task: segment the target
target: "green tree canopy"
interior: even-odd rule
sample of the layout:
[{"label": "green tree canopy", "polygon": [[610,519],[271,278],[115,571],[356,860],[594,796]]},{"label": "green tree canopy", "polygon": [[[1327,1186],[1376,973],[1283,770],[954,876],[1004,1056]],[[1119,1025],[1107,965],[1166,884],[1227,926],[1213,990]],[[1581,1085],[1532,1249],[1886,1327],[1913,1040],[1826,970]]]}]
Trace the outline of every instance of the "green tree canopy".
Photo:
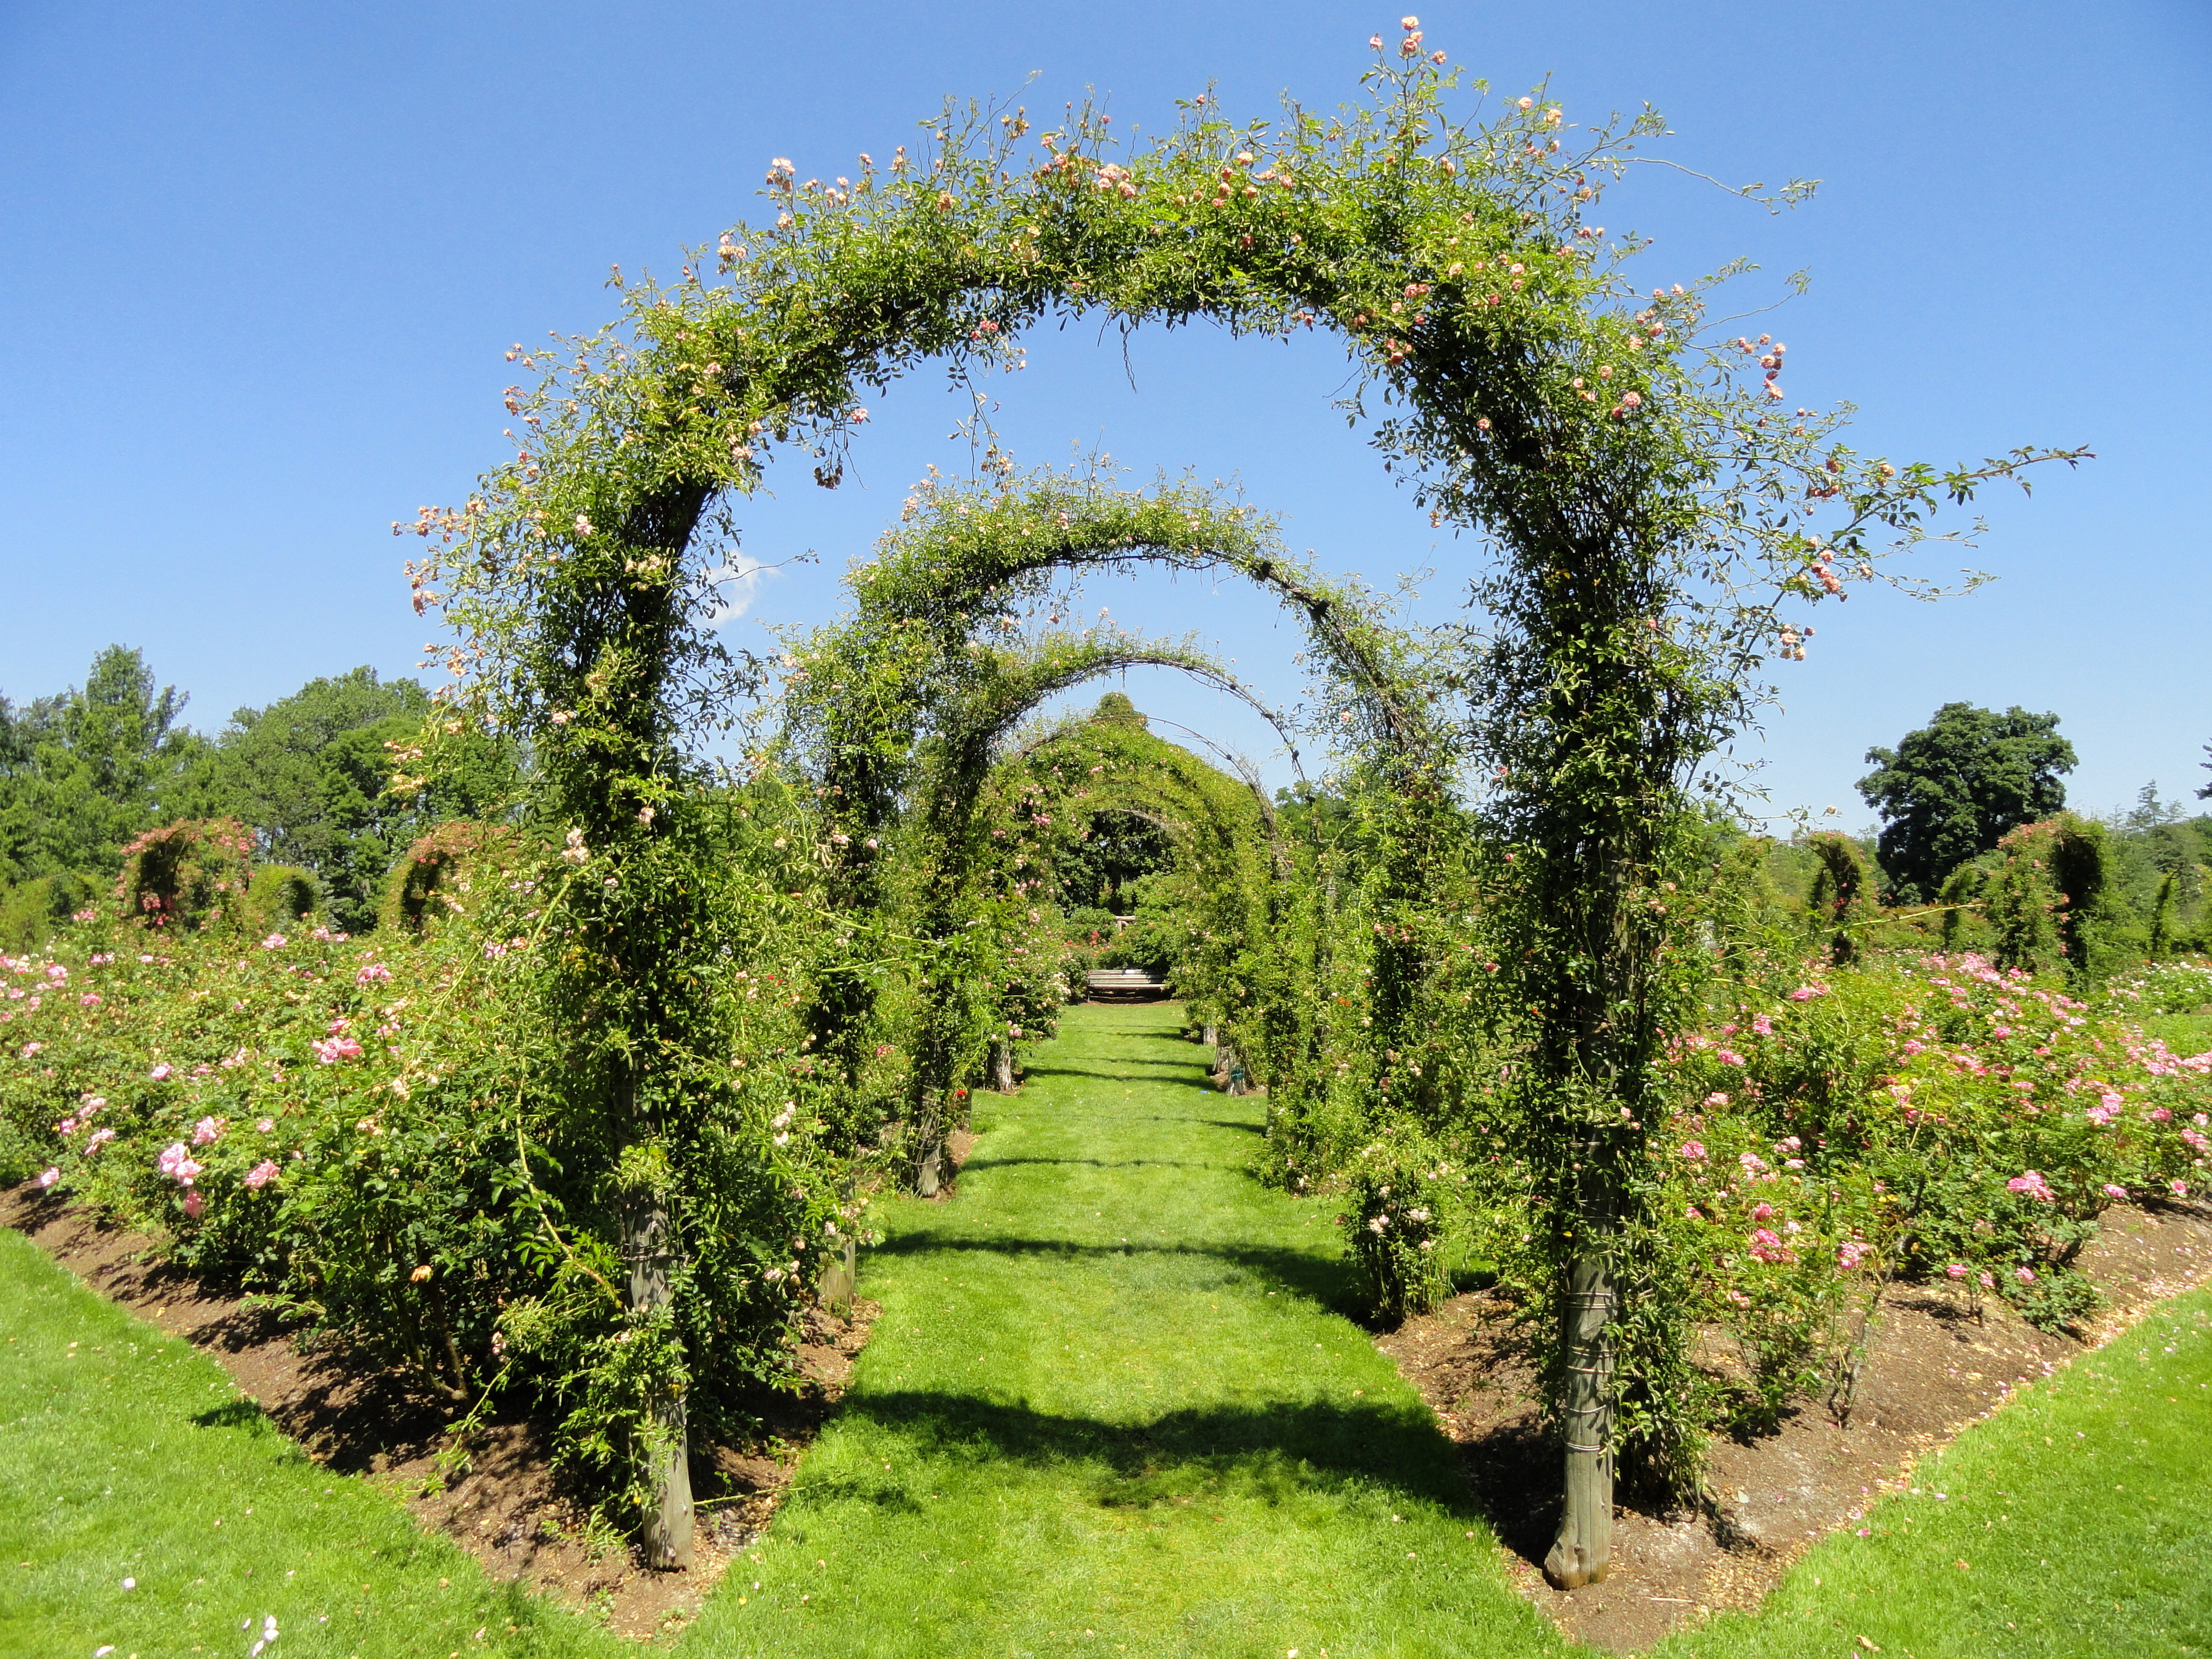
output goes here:
[{"label": "green tree canopy", "polygon": [[2057,813],[2066,803],[2060,775],[2075,769],[2077,757],[2070,742],[2057,734],[2057,714],[2032,714],[2014,705],[2002,714],[1959,701],[1940,707],[1927,726],[1907,734],[1896,749],[1872,748],[1864,757],[1878,768],[1856,786],[1884,821],[1878,844],[1881,863],[1897,895],[1915,901],[1934,895],[1957,865],[1995,848],[2008,831]]},{"label": "green tree canopy", "polygon": [[323,884],[334,921],[350,930],[372,927],[385,873],[404,848],[439,817],[481,816],[495,808],[512,773],[504,754],[477,756],[428,790],[396,795],[390,790],[395,765],[391,744],[404,746],[419,737],[432,699],[411,678],[384,682],[366,665],[336,677],[316,679],[264,708],[240,708],[208,755],[197,780],[202,814],[234,816],[258,831],[264,858],[310,869]]},{"label": "green tree canopy", "polygon": [[82,688],[36,701],[20,709],[0,703],[0,879],[14,882],[61,871],[111,872],[118,865],[121,844],[172,811],[187,770],[202,742],[178,722],[187,698],[173,686],[158,689],[141,652],[114,644],[95,656]]}]

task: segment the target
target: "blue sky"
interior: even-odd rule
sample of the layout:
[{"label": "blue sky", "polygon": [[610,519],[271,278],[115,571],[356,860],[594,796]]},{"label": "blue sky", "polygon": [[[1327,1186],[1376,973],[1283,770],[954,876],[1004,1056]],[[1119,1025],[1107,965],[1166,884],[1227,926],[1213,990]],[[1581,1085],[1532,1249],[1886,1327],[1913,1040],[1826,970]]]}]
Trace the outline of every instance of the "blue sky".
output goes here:
[{"label": "blue sky", "polygon": [[[504,348],[611,316],[608,267],[663,270],[761,204],[755,192],[773,155],[827,178],[906,140],[946,95],[1012,95],[1039,112],[1095,88],[1123,125],[1150,129],[1212,81],[1231,114],[1352,97],[1368,36],[1398,14],[1340,5],[0,5],[0,283],[11,334],[0,428],[0,691],[20,699],[81,680],[92,653],[112,640],[142,647],[204,726],[359,662],[410,673],[428,635],[409,610],[390,521],[452,499],[502,453]],[[2097,462],[1986,504],[1992,532],[1973,562],[2002,579],[1973,597],[1930,608],[1867,595],[1823,611],[1811,659],[1789,667],[1762,751],[1775,803],[1869,821],[1850,787],[1869,744],[1891,743],[1949,699],[2056,710],[2081,755],[2075,803],[2106,809],[2154,777],[2170,796],[2195,786],[2212,727],[2203,515],[2208,213],[2197,164],[2212,151],[2212,10],[2201,3],[1609,3],[1420,5],[1427,40],[1506,94],[1547,81],[1573,121],[1651,101],[1670,118],[1674,159],[1730,181],[1821,179],[1812,205],[1778,219],[1680,176],[1647,170],[1608,199],[1604,222],[1656,237],[1639,282],[1681,281],[1742,253],[1764,267],[1747,294],[1809,266],[1814,288],[1768,325],[1790,344],[1793,400],[1855,402],[1859,445],[1891,456],[1972,459],[2024,443],[2088,444]],[[1329,406],[1345,364],[1326,343],[1265,347],[1192,331],[1100,344],[1094,331],[1036,336],[1027,374],[1002,382],[1000,426],[1025,464],[1103,449],[1143,475],[1162,465],[1237,481],[1323,564],[1379,579],[1426,569],[1425,614],[1455,607],[1479,550],[1432,533]],[[792,476],[741,517],[751,557],[822,556],[760,579],[732,638],[829,616],[843,561],[866,550],[923,465],[964,466],[941,385],[923,377],[884,400],[848,486],[830,495]],[[1120,622],[1164,634],[1198,630],[1272,697],[1297,697],[1291,640],[1261,604],[1228,588],[1150,577],[1097,592]],[[1261,728],[1212,694],[1133,676],[1139,703],[1265,757]]]}]

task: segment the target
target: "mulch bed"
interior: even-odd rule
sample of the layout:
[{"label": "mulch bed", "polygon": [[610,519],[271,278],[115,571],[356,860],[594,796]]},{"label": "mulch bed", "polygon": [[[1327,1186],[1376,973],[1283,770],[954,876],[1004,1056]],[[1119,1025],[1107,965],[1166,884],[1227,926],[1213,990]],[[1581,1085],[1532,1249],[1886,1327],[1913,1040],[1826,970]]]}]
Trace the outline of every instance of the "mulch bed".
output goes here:
[{"label": "mulch bed", "polygon": [[1553,1590],[1540,1571],[1559,1520],[1559,1454],[1540,1433],[1528,1389],[1534,1372],[1509,1306],[1490,1293],[1466,1294],[1376,1340],[1458,1443],[1471,1486],[1498,1531],[1514,1582],[1570,1638],[1617,1652],[1644,1650],[1674,1626],[1720,1608],[1753,1607],[1812,1540],[1840,1528],[1855,1528],[1880,1492],[1909,1485],[1915,1462],[2001,1405],[2017,1385],[2039,1380],[2122,1333],[2154,1303],[2212,1277],[2212,1211],[2193,1206],[2112,1211],[2079,1264],[2106,1293],[2109,1304],[2081,1336],[2046,1334],[2023,1322],[2001,1300],[1984,1303],[1978,1321],[1948,1290],[1898,1285],[1887,1296],[1845,1426],[1815,1402],[1805,1402],[1771,1435],[1713,1443],[1706,1462],[1707,1502],[1695,1510],[1625,1503],[1616,1514],[1613,1566],[1603,1583],[1568,1595]]},{"label": "mulch bed", "polygon": [[801,1393],[759,1401],[763,1430],[757,1445],[694,1451],[701,1505],[694,1567],[680,1573],[649,1571],[627,1541],[590,1528],[587,1508],[552,1474],[545,1429],[523,1418],[483,1423],[459,1449],[452,1443],[453,1407],[407,1388],[370,1358],[330,1341],[303,1344],[299,1328],[247,1304],[234,1290],[204,1283],[159,1263],[152,1238],[105,1225],[82,1209],[26,1186],[0,1195],[0,1224],[24,1233],[100,1295],[209,1354],[277,1427],[327,1468],[368,1478],[401,1498],[427,1528],[443,1533],[479,1560],[495,1582],[515,1582],[635,1638],[673,1632],[695,1616],[725,1571],[764,1530],[799,1458],[838,1398],[878,1309],[859,1299],[849,1319],[812,1312],[796,1356],[805,1385]]}]

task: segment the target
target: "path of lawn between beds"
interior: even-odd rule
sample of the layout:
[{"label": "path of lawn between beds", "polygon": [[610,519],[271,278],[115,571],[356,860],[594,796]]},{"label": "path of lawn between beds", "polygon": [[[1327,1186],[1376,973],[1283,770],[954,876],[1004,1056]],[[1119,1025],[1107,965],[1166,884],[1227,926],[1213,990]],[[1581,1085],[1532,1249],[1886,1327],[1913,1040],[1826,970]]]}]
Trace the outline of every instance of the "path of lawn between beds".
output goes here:
[{"label": "path of lawn between beds", "polygon": [[[792,1503],[680,1644],[714,1656],[1094,1653],[1313,1656],[1558,1654],[1559,1639],[1506,1589],[1444,1442],[1362,1332],[1325,1310],[1345,1290],[1328,1215],[1264,1192],[1241,1173],[1257,1146],[1258,1103],[1212,1094],[1164,1009],[1076,1009],[1021,1097],[980,1103],[981,1144],[951,1205],[897,1203],[866,1282],[886,1308],[844,1412],[804,1462]],[[91,1293],[16,1234],[0,1234],[0,1654],[245,1652],[272,1612],[283,1634],[271,1654],[603,1653],[617,1644],[576,1620],[496,1590],[466,1558],[367,1484],[322,1471],[275,1432],[211,1362]],[[1869,1508],[1867,1532],[1816,1545],[1757,1616],[1729,1616],[1662,1643],[1665,1659],[1778,1659],[1878,1650],[1892,1656],[2190,1654],[2212,1642],[2212,1292],[2160,1304],[2120,1340],[2017,1401],[1920,1470],[1921,1492]]]},{"label": "path of lawn between beds", "polygon": [[[1071,1009],[1019,1097],[977,1102],[978,1144],[950,1204],[889,1203],[884,1246],[867,1254],[863,1288],[884,1307],[840,1413],[802,1462],[793,1494],[749,1561],[739,1561],[682,1646],[720,1658],[1071,1655],[1435,1656],[1559,1654],[1565,1645],[1504,1583],[1487,1529],[1469,1507],[1453,1450],[1364,1333],[1334,1311],[1348,1292],[1329,1212],[1266,1191],[1249,1177],[1264,1103],[1213,1093],[1170,1006]],[[1869,1504],[1868,1533],[1816,1545],[1759,1613],[1679,1632],[1659,1650],[1670,1659],[1868,1653],[1861,1635],[1893,1656],[2204,1652],[2212,1603],[2212,1294],[2162,1304],[2129,1334],[1976,1428],[1928,1469],[1921,1493]]]},{"label": "path of lawn between beds", "polygon": [[684,1646],[719,1655],[1015,1656],[1033,1653],[1522,1655],[1562,1647],[1540,1614],[1511,1592],[1446,1438],[1364,1331],[1331,1310],[1349,1297],[1331,1210],[1267,1191],[1250,1177],[1265,1103],[1214,1092],[1171,1005],[1070,1009],[1018,1097],[978,1098],[977,1142],[951,1203],[890,1202],[884,1243],[866,1254],[862,1290],[884,1307],[837,1416],[807,1455],[770,1534],[731,1574]]},{"label": "path of lawn between beds", "polygon": [[212,1360],[96,1295],[19,1233],[0,1229],[0,1659],[67,1659],[113,1648],[112,1659],[244,1655],[276,1620],[270,1659],[438,1659],[453,1651],[536,1658],[623,1653],[626,1645],[581,1620],[488,1580],[476,1562],[446,1539],[424,1534],[405,1506],[364,1480],[325,1471],[282,1435]]}]

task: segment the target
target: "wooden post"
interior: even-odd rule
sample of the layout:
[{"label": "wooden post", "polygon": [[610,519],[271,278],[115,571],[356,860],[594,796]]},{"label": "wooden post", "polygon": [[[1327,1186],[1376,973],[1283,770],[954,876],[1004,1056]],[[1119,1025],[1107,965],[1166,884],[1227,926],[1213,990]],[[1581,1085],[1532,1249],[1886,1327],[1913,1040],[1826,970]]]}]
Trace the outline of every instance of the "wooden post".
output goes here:
[{"label": "wooden post", "polygon": [[1609,1565],[1613,1526],[1613,1466],[1609,1447],[1613,1421],[1613,1289],[1600,1247],[1604,1239],[1593,1226],[1582,1232],[1583,1251],[1571,1261],[1560,1318],[1565,1374],[1562,1413],[1565,1448],[1565,1502],[1559,1533],[1543,1565],[1547,1577],[1558,1589],[1572,1589],[1602,1580]]},{"label": "wooden post", "polygon": [[[688,1467],[688,1431],[685,1403],[682,1395],[673,1392],[653,1403],[647,1480],[654,1496],[643,1525],[641,1540],[647,1565],[663,1571],[687,1570],[693,1562],[695,1515]],[[632,1207],[627,1250],[629,1265],[628,1300],[634,1312],[667,1308],[672,1299],[672,1230],[665,1204],[657,1196],[640,1198]]]},{"label": "wooden post", "polygon": [[940,1097],[935,1090],[925,1091],[923,1108],[915,1128],[919,1151],[914,1192],[921,1198],[934,1197],[940,1188],[945,1131]]},{"label": "wooden post", "polygon": [[998,1091],[1003,1094],[1012,1094],[1018,1091],[1011,1040],[1002,1036],[995,1040],[994,1048],[994,1067]]}]

